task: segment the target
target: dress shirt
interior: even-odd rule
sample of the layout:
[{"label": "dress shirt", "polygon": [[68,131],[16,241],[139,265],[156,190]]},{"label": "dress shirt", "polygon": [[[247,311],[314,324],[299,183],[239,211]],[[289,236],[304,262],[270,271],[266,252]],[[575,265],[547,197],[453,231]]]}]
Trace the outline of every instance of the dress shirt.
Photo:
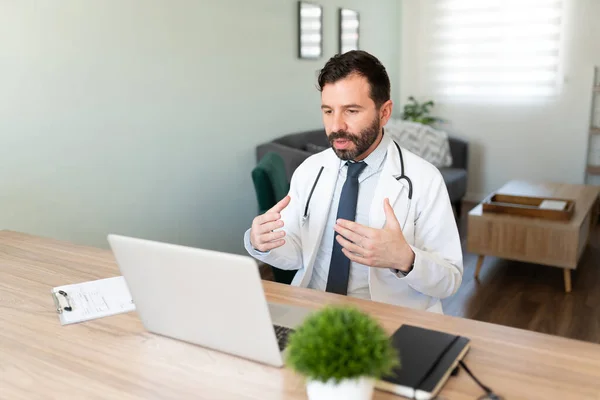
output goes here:
[{"label": "dress shirt", "polygon": [[[347,173],[346,161],[340,160],[339,172],[329,210],[325,228],[315,261],[310,281],[308,287],[317,290],[325,291],[326,287],[333,246],[334,237],[338,234],[334,229],[339,201],[342,189]],[[372,153],[363,160],[367,165],[359,177],[359,188],[355,221],[360,224],[368,226],[369,222],[369,214],[373,196],[384,164],[390,139],[388,135],[384,135],[382,140]],[[347,295],[353,297],[358,297],[370,300],[369,284],[368,279],[370,267],[351,261]]]}]

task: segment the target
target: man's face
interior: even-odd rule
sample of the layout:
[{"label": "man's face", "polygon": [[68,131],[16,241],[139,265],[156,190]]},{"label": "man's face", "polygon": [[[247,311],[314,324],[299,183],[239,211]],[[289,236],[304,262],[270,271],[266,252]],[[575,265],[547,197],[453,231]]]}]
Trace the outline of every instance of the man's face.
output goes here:
[{"label": "man's face", "polygon": [[323,118],[325,130],[333,150],[340,159],[345,160],[362,159],[361,155],[365,156],[365,152],[372,146],[379,136],[381,125],[380,113],[370,95],[370,86],[367,79],[356,74],[352,74],[347,77],[334,83],[324,85],[321,93]]}]

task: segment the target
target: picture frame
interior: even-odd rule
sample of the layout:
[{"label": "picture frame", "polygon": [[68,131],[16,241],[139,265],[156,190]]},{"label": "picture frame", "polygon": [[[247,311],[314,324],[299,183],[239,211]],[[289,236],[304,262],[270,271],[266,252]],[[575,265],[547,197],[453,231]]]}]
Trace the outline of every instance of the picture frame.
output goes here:
[{"label": "picture frame", "polygon": [[298,1],[297,16],[298,14],[298,58],[303,59],[318,59],[322,57],[323,53],[323,8],[321,5],[304,1]]},{"label": "picture frame", "polygon": [[338,50],[340,54],[344,53],[351,50],[357,50],[361,47],[359,45],[360,35],[360,13],[356,10],[345,8],[338,8]]}]

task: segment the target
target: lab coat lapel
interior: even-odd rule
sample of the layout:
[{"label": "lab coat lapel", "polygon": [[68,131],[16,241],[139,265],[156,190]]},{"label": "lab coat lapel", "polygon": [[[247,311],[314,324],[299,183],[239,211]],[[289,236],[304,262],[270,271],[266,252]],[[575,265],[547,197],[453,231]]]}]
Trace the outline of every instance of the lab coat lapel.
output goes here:
[{"label": "lab coat lapel", "polygon": [[309,240],[307,244],[309,251],[306,255],[311,265],[314,258],[315,252],[321,241],[324,229],[330,209],[331,202],[339,173],[340,160],[331,149],[327,156],[327,160],[324,164],[324,168],[318,183],[315,187],[311,200],[309,221],[309,228],[312,233],[308,236]]},{"label": "lab coat lapel", "polygon": [[401,172],[398,149],[396,147],[393,140],[390,140],[388,146],[386,160],[373,196],[370,212],[369,225],[374,228],[383,228],[386,218],[385,216],[384,203],[385,198],[388,198],[392,208],[397,209],[397,201],[401,198],[400,195],[404,190],[408,190],[403,183],[403,181],[396,180],[395,176],[400,176]]}]

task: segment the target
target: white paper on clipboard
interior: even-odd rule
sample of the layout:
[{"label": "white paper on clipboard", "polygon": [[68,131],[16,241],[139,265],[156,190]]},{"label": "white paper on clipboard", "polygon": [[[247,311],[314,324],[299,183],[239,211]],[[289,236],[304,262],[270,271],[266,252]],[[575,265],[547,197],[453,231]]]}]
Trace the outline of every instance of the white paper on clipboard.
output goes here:
[{"label": "white paper on clipboard", "polygon": [[86,321],[127,312],[134,311],[135,307],[128,287],[123,276],[119,276],[74,284],[61,286],[53,288],[52,292],[61,324],[64,325]]}]

